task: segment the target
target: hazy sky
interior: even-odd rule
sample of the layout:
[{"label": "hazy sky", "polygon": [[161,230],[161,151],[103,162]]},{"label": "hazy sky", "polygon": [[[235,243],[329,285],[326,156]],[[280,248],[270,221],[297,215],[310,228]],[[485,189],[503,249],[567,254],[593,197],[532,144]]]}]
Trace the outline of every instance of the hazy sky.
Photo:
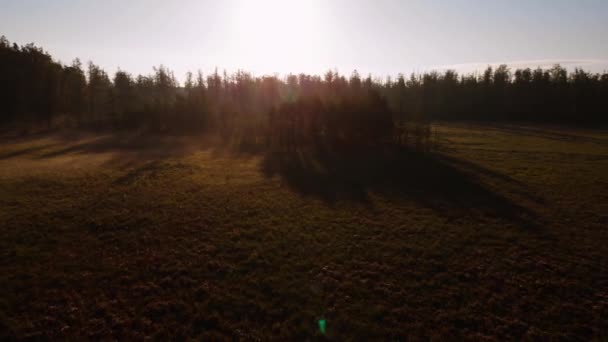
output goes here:
[{"label": "hazy sky", "polygon": [[298,72],[320,73],[331,68],[348,74],[354,69],[379,76],[451,67],[461,71],[470,71],[486,65],[504,62],[517,66],[549,65],[558,62],[570,67],[580,66],[593,71],[608,70],[608,0],[422,0],[418,1],[396,0],[180,0],[171,1],[143,0],[0,0],[0,34],[19,44],[34,42],[49,51],[56,58],[67,64],[77,56],[84,61],[91,60],[113,73],[118,67],[133,73],[149,73],[154,65],[164,64],[172,69],[180,79],[187,70],[203,69],[206,73],[216,67],[232,71],[240,68],[259,74]]}]

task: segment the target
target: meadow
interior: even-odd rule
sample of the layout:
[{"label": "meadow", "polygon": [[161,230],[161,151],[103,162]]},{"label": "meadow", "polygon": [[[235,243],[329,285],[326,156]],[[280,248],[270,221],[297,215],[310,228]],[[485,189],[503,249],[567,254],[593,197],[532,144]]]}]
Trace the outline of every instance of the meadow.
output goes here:
[{"label": "meadow", "polygon": [[[4,134],[0,142],[0,339],[106,339],[301,340],[313,339],[350,340],[460,339],[493,340],[515,339],[602,340],[608,337],[608,136],[605,130],[535,125],[435,124],[435,145],[432,153],[417,153],[398,148],[337,154],[313,152],[305,148],[270,152],[251,148],[226,147],[207,137],[94,135],[57,132],[24,136]],[[319,319],[327,322],[324,335],[319,329]]]}]

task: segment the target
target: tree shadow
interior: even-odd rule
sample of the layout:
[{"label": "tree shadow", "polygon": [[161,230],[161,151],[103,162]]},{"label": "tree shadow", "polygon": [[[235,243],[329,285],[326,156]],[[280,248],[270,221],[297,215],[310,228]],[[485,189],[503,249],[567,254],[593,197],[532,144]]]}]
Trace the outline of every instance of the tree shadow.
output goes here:
[{"label": "tree shadow", "polygon": [[59,142],[54,147],[62,146],[58,148],[53,148],[37,156],[36,159],[48,159],[75,154],[102,154],[106,153],[112,155],[105,164],[112,166],[123,167],[135,166],[152,161],[157,160],[184,156],[195,152],[204,149],[205,145],[202,140],[196,137],[180,136],[167,136],[118,134],[110,135],[87,137],[59,137]]},{"label": "tree shadow", "polygon": [[1,153],[0,154],[0,160],[4,159],[17,158],[15,157],[25,156],[34,153],[39,152],[52,147],[56,145],[54,144],[44,144],[42,145],[32,146],[17,150]]},{"label": "tree shadow", "polygon": [[[482,130],[493,130],[501,133],[505,133],[514,135],[527,136],[557,141],[588,143],[600,145],[604,145],[608,144],[608,140],[603,138],[590,136],[580,133],[580,126],[578,132],[572,129],[572,127],[561,127],[553,126],[545,127],[504,124],[487,124],[478,128]],[[605,130],[597,129],[587,130],[592,133],[599,133]]]},{"label": "tree shadow", "polygon": [[154,179],[158,180],[168,174],[175,176],[181,176],[202,171],[200,167],[196,165],[178,162],[168,163],[159,159],[144,163],[136,167],[132,168],[122,176],[114,180],[112,184],[119,185],[131,185],[142,179]]},{"label": "tree shadow", "polygon": [[508,186],[511,191],[528,200],[540,204],[544,204],[546,203],[545,199],[527,190],[527,185],[524,183],[512,177],[481,166],[472,162],[467,160],[454,158],[444,154],[438,154],[434,156],[447,164],[456,167],[463,172],[469,174],[473,174],[477,179],[482,176],[504,186]]},{"label": "tree shadow", "polygon": [[516,188],[522,191],[525,186],[511,178],[480,166],[437,153],[420,153],[394,147],[388,147],[381,150],[358,150],[354,152],[340,152],[324,150],[308,150],[277,151],[265,154],[261,166],[262,171],[268,178],[277,175],[293,190],[305,196],[315,196],[331,204],[340,201],[353,201],[371,205],[370,193],[379,194],[387,198],[402,200],[409,200],[440,212],[446,216],[457,217],[465,213],[476,212],[510,221],[529,228],[535,227],[534,213],[503,196],[492,191],[480,181],[480,174],[492,177],[510,188]]}]

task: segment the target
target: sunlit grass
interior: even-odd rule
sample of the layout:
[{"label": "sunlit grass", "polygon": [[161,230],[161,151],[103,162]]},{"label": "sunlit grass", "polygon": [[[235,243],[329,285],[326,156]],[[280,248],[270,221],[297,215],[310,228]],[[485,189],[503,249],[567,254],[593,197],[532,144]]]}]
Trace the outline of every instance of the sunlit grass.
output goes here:
[{"label": "sunlit grass", "polygon": [[[7,337],[94,338],[142,339],[148,336],[164,339],[186,338],[299,339],[321,337],[321,319],[326,321],[326,336],[333,339],[401,339],[410,337],[522,339],[601,338],[606,336],[608,252],[604,226],[608,223],[608,139],[604,133],[541,127],[523,128],[445,125],[438,127],[441,162],[426,163],[440,169],[421,180],[402,183],[385,172],[393,186],[354,168],[348,184],[359,189],[356,196],[339,186],[304,192],[301,185],[327,180],[315,172],[293,176],[290,169],[265,170],[268,155],[221,150],[198,138],[186,139],[155,138],[153,147],[142,145],[131,149],[127,140],[92,138],[73,140],[52,136],[15,140],[6,139],[0,147],[0,301],[0,329]],[[463,180],[452,189],[437,189],[432,184],[451,185],[432,174]]]}]

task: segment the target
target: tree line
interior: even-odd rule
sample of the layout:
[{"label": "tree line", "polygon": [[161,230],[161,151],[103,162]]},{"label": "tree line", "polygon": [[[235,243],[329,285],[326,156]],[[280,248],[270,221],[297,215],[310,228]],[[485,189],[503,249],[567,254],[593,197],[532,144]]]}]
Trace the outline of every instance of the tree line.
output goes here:
[{"label": "tree line", "polygon": [[324,143],[373,144],[389,141],[405,144],[426,145],[430,139],[429,122],[433,120],[524,121],[585,124],[607,122],[608,73],[594,74],[578,69],[570,73],[562,67],[511,70],[505,64],[494,69],[489,67],[481,74],[458,75],[454,70],[383,79],[360,76],[356,71],[347,77],[331,70],[322,75],[255,76],[242,70],[232,74],[215,72],[208,75],[188,73],[183,84],[179,83],[171,70],[163,66],[155,67],[152,74],[134,76],[122,70],[110,75],[92,62],[85,66],[77,59],[68,66],[56,61],[43,49],[32,44],[19,46],[2,37],[0,41],[0,124],[26,127],[59,125],[78,129],[145,131],[164,133],[214,132],[227,139],[238,138],[246,142],[273,144],[289,148],[296,145]]}]

